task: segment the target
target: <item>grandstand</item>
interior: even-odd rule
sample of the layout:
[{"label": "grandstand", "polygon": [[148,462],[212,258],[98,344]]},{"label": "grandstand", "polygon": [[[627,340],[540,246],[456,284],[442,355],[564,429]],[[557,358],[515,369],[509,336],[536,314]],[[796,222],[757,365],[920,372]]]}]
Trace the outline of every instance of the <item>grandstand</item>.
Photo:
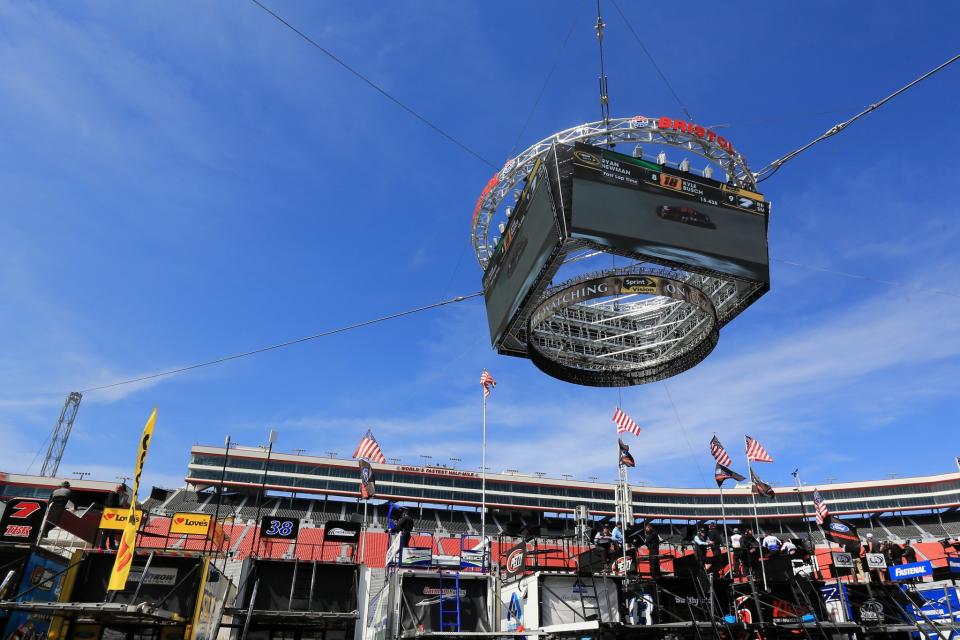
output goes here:
[{"label": "grandstand", "polygon": [[[148,516],[138,544],[142,547],[200,551],[206,544],[202,539],[168,535],[170,518],[175,512],[218,513],[228,540],[223,551],[233,566],[246,556],[334,560],[346,558],[346,545],[324,543],[322,525],[331,520],[361,520],[363,515],[356,461],[273,453],[264,481],[265,450],[232,447],[227,458],[222,447],[193,446],[184,488],[152,490],[142,504]],[[865,533],[872,532],[878,539],[913,540],[921,557],[945,564],[945,547],[938,541],[960,537],[960,472],[932,476],[818,485],[832,512]],[[443,467],[374,464],[378,495],[367,506],[366,562],[372,566],[382,565],[386,550],[389,502],[410,505],[421,542],[437,547],[478,542],[480,532],[479,473]],[[488,475],[488,535],[544,540],[573,535],[572,509],[578,504],[587,504],[597,522],[612,519],[614,484],[530,476],[513,472]],[[636,524],[650,523],[681,554],[693,523],[719,519],[719,492],[715,489],[660,487],[634,487],[631,494]],[[751,515],[749,486],[724,490],[728,526],[750,527],[785,538],[810,538],[825,551],[827,543],[812,519],[812,487],[805,489],[802,509],[797,490],[780,489],[775,499],[758,501],[759,523]],[[63,479],[5,473],[0,489],[2,496],[46,497]],[[293,517],[302,521],[298,542],[264,544],[258,537],[257,513],[263,516]],[[115,483],[86,481],[75,483],[74,506],[78,512],[99,507]]]}]

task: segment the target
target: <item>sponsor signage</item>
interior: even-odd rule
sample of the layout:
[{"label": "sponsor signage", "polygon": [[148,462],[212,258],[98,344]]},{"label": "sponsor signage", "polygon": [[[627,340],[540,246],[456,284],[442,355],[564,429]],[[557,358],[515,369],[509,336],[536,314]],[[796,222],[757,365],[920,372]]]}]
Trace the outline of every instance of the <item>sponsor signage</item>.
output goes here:
[{"label": "sponsor signage", "polygon": [[260,529],[260,534],[262,538],[283,539],[293,540],[297,538],[299,530],[300,520],[296,518],[282,518],[267,516],[261,518]]},{"label": "sponsor signage", "polygon": [[827,538],[839,544],[844,545],[852,543],[856,544],[860,544],[860,539],[855,528],[831,516],[827,522],[823,525],[823,529]]},{"label": "sponsor signage", "polygon": [[362,499],[368,500],[376,496],[375,478],[373,470],[368,461],[364,460],[359,460],[360,484],[360,494]]},{"label": "sponsor signage", "polygon": [[359,539],[361,528],[360,524],[347,521],[326,521],[324,528],[324,541],[352,542],[356,543]]},{"label": "sponsor signage", "polygon": [[173,515],[170,526],[170,534],[188,534],[206,535],[209,531],[212,518],[211,514],[204,514],[184,512],[178,512]]},{"label": "sponsor signage", "polygon": [[47,500],[20,498],[15,498],[8,501],[0,522],[0,541],[8,542],[33,543],[39,535],[47,505]]},{"label": "sponsor signage", "polygon": [[953,573],[960,573],[960,557],[947,557],[949,569]]},{"label": "sponsor signage", "polygon": [[[130,509],[126,507],[118,508],[113,508],[109,507],[104,509],[100,521],[99,528],[110,530],[121,530],[125,528],[130,513]],[[142,520],[143,514],[142,510],[137,510],[135,517],[136,519],[135,524],[139,524]]]},{"label": "sponsor signage", "polygon": [[933,569],[930,560],[918,562],[892,566],[887,570],[891,579],[896,581],[903,580],[910,580],[933,575]]},{"label": "sponsor signage", "polygon": [[463,550],[461,553],[461,567],[465,568],[469,567],[482,568],[484,565],[485,552],[481,550]]},{"label": "sponsor signage", "polygon": [[504,564],[504,568],[509,577],[515,576],[523,572],[525,567],[526,545],[523,541],[507,552]]},{"label": "sponsor signage", "polygon": [[668,131],[672,130],[694,135],[707,141],[716,144],[721,148],[731,154],[735,153],[732,143],[722,136],[711,130],[698,124],[687,122],[683,120],[670,118],[662,115],[657,121],[657,129],[661,131]]},{"label": "sponsor signage", "polygon": [[432,548],[406,547],[402,549],[401,558],[401,565],[406,566],[430,566],[432,561]]},{"label": "sponsor signage", "polygon": [[834,552],[832,554],[833,562],[833,566],[837,568],[853,568],[853,557],[851,553],[846,553]]},{"label": "sponsor signage", "polygon": [[887,567],[885,556],[881,553],[866,553],[866,557],[868,569],[886,569]]},{"label": "sponsor signage", "polygon": [[435,467],[422,467],[401,465],[397,467],[398,471],[419,473],[423,474],[454,477],[475,478],[481,478],[480,474],[473,472]]},{"label": "sponsor signage", "polygon": [[174,567],[150,567],[144,576],[141,567],[134,567],[131,571],[128,580],[135,583],[140,581],[142,575],[142,585],[151,585],[174,586],[177,581],[178,570]]}]

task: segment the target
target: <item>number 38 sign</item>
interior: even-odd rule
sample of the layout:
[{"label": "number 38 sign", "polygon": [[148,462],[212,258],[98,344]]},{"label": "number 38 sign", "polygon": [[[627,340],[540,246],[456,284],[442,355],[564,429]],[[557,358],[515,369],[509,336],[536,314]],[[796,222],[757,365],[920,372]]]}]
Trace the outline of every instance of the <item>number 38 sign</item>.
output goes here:
[{"label": "number 38 sign", "polygon": [[260,530],[260,534],[262,538],[296,539],[298,535],[300,520],[295,518],[282,518],[266,516],[261,518]]}]

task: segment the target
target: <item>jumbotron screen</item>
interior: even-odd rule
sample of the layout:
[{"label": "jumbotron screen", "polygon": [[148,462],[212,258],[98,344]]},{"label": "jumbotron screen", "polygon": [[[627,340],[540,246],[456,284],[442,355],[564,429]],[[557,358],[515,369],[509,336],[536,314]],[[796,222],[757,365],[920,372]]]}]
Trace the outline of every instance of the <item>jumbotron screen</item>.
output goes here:
[{"label": "jumbotron screen", "polygon": [[554,207],[554,202],[545,168],[538,162],[531,172],[507,226],[484,274],[483,283],[489,328],[493,345],[499,345],[510,323],[515,319],[523,301],[543,277],[552,254],[558,249],[561,238]]},{"label": "jumbotron screen", "polygon": [[664,262],[698,271],[765,283],[769,282],[767,235],[769,204],[760,195],[611,151],[578,143],[574,149],[572,199],[570,210],[570,237],[585,240],[659,262]]}]

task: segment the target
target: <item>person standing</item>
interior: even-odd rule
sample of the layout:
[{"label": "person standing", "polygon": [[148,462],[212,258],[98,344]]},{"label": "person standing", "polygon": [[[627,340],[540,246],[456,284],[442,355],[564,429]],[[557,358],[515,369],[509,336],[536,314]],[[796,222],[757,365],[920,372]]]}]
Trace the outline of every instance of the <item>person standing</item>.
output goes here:
[{"label": "person standing", "polygon": [[763,537],[762,542],[763,549],[766,554],[766,557],[777,555],[780,551],[782,544],[781,540],[775,535],[772,532]]},{"label": "person standing", "polygon": [[746,529],[740,540],[741,549],[740,550],[740,559],[745,575],[755,575],[756,563],[759,555],[758,542],[751,529]]},{"label": "person standing", "polygon": [[706,526],[701,526],[693,539],[694,551],[698,562],[701,568],[706,568],[707,560],[707,550],[710,546],[710,542],[708,536],[708,531]]},{"label": "person standing", "polygon": [[414,521],[409,512],[408,507],[402,507],[399,511],[400,517],[396,522],[395,531],[400,535],[399,548],[400,559],[402,560],[402,550],[408,546],[410,541],[414,525]]},{"label": "person standing", "polygon": [[603,561],[603,570],[607,571],[610,567],[611,550],[613,546],[613,538],[609,523],[604,523],[600,531],[598,531],[594,537],[594,544],[602,553]]},{"label": "person standing", "polygon": [[42,533],[42,537],[46,537],[52,528],[57,525],[62,515],[67,510],[67,504],[72,500],[72,493],[71,484],[67,481],[63,481],[58,488],[51,493],[46,519],[46,524]]},{"label": "person standing", "polygon": [[741,542],[742,536],[739,528],[734,528],[733,533],[730,538],[730,548],[733,558],[734,565],[731,569],[734,574],[743,575],[743,565],[741,561]]},{"label": "person standing", "polygon": [[660,576],[660,569],[659,548],[662,541],[651,524],[647,524],[644,528],[643,546],[647,548],[651,577],[656,578]]},{"label": "person standing", "polygon": [[711,523],[708,529],[707,536],[712,554],[710,567],[711,571],[718,574],[721,572],[724,565],[722,554],[722,547],[724,543],[722,533],[715,523]]}]

